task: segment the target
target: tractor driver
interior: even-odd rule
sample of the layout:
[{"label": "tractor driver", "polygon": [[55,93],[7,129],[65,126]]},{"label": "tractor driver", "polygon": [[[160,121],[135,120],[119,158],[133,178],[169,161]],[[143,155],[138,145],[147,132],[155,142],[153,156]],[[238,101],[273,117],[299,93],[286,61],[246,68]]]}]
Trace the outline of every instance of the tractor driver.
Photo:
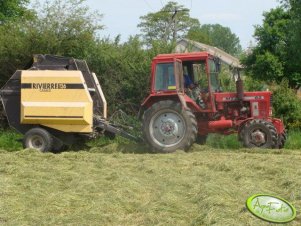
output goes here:
[{"label": "tractor driver", "polygon": [[185,93],[192,99],[203,109],[207,108],[206,107],[206,105],[203,100],[203,99],[208,91],[206,91],[206,89],[201,90],[199,86],[194,83],[193,82],[188,74],[184,74],[184,81]]}]

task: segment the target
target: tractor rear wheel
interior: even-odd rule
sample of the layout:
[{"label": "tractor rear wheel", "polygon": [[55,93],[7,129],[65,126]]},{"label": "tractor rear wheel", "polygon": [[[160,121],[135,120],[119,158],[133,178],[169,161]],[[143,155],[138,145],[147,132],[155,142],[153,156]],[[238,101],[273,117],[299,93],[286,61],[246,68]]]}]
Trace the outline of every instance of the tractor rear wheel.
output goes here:
[{"label": "tractor rear wheel", "polygon": [[25,148],[29,148],[36,149],[42,152],[48,152],[52,150],[53,146],[54,140],[52,136],[47,130],[40,128],[33,128],[26,132],[26,133],[23,139],[23,147]]},{"label": "tractor rear wheel", "polygon": [[276,148],[278,143],[278,138],[276,130],[274,126],[271,122],[266,121],[264,120],[257,119],[249,121],[245,124],[244,129],[241,130],[241,138],[242,136],[244,146],[248,148]]},{"label": "tractor rear wheel", "polygon": [[168,100],[165,101],[161,101],[154,104],[147,110],[145,112],[143,116],[143,128],[142,128],[144,136],[148,144],[155,150],[159,152],[167,153],[176,151],[178,149],[186,150],[195,142],[197,133],[197,123],[194,114],[188,109],[184,109],[179,102]]}]

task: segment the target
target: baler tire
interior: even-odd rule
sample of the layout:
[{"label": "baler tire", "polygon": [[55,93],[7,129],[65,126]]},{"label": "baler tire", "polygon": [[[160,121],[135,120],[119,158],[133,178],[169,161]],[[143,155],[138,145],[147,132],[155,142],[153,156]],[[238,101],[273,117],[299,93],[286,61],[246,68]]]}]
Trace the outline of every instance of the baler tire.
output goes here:
[{"label": "baler tire", "polygon": [[200,135],[198,134],[196,138],[196,143],[200,145],[202,145],[206,144],[206,141],[208,136],[206,135]]},{"label": "baler tire", "polygon": [[[243,143],[244,147],[251,148],[263,148],[272,149],[277,148],[278,144],[278,137],[276,129],[272,123],[264,120],[259,119],[255,119],[246,123],[243,130],[242,129]],[[257,145],[255,140],[258,139],[255,137],[259,137]],[[259,143],[260,142],[260,138],[262,138],[263,142]]]},{"label": "baler tire", "polygon": [[184,109],[180,103],[175,101],[169,100],[161,101],[154,104],[144,112],[143,118],[142,129],[145,140],[154,151],[164,153],[168,153],[173,152],[177,150],[188,150],[195,141],[197,134],[197,124],[195,116],[189,109]]},{"label": "baler tire", "polygon": [[25,148],[29,148],[36,149],[42,152],[48,152],[52,151],[53,147],[54,140],[52,135],[46,130],[42,128],[33,128],[26,132],[26,133],[23,139],[23,147]]}]

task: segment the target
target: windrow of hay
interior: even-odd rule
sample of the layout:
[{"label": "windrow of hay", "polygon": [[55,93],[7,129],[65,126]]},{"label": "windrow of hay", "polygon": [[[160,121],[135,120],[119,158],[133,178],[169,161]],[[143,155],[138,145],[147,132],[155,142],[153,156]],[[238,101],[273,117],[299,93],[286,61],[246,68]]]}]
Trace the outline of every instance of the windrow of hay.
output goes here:
[{"label": "windrow of hay", "polygon": [[[0,224],[9,225],[267,225],[248,212],[245,206],[246,199],[250,196],[257,193],[266,193],[280,196],[290,201],[299,212],[301,205],[301,153],[297,151],[283,151],[283,152],[255,150],[226,151],[195,145],[190,153],[180,151],[173,154],[155,154],[147,153],[144,148],[129,144],[125,145],[112,144],[101,148],[95,148],[90,151],[68,152],[57,154],[44,154],[31,150],[26,150],[12,153],[4,151],[0,151]],[[287,225],[301,225],[301,219],[298,213],[296,220]]]}]

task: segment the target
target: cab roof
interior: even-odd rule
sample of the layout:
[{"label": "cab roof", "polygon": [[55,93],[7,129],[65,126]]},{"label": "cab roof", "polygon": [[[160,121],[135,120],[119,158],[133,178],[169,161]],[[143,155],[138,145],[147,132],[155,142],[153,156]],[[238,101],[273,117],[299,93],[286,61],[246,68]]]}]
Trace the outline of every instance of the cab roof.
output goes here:
[{"label": "cab roof", "polygon": [[183,61],[188,60],[205,60],[205,59],[213,57],[212,55],[207,52],[203,51],[205,52],[198,52],[182,53],[178,53],[164,54],[160,54],[153,58],[153,60],[157,60],[158,61],[162,60],[173,59],[175,58]]}]

